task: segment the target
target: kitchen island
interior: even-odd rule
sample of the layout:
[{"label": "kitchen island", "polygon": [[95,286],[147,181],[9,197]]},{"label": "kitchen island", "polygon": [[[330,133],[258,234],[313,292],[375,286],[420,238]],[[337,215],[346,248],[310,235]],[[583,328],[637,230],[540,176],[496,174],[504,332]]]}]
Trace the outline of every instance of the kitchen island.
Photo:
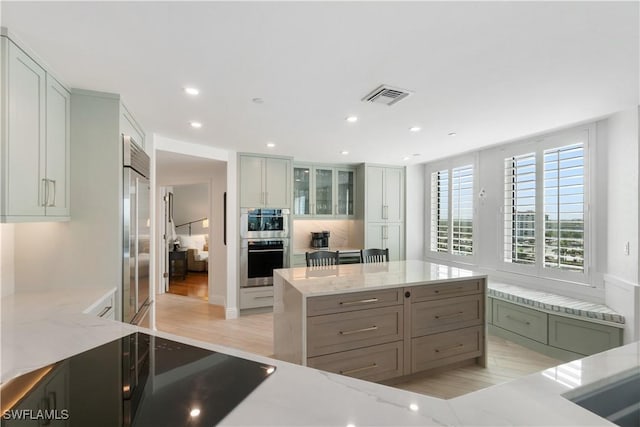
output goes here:
[{"label": "kitchen island", "polygon": [[486,276],[462,269],[420,261],[396,261],[374,264],[359,264],[304,268],[281,269],[274,272],[274,348],[275,358],[371,381],[387,381],[447,366],[476,363],[486,367],[486,324],[485,320]]},{"label": "kitchen island", "polygon": [[221,425],[252,426],[264,425],[329,426],[399,426],[419,425],[426,426],[444,425],[459,426],[496,425],[556,426],[560,425],[593,426],[612,425],[607,421],[564,398],[563,394],[605,383],[630,371],[640,369],[640,343],[634,343],[550,369],[507,383],[449,400],[439,399],[263,357],[234,349],[140,328],[82,313],[109,290],[86,293],[69,305],[69,295],[78,295],[69,289],[60,289],[43,295],[36,292],[2,298],[1,338],[2,342],[2,385],[14,377],[125,336],[138,330],[157,336],[275,366],[277,370],[221,421]]}]

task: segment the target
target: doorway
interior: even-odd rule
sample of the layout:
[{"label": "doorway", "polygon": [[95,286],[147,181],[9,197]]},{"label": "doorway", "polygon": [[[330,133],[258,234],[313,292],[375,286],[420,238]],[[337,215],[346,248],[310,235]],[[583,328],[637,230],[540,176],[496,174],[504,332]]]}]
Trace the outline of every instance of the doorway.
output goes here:
[{"label": "doorway", "polygon": [[166,201],[165,206],[165,235],[169,236],[166,247],[167,271],[167,279],[165,283],[165,291],[173,294],[207,300],[209,295],[209,236],[210,190],[208,182],[191,184],[167,186],[163,187]]}]

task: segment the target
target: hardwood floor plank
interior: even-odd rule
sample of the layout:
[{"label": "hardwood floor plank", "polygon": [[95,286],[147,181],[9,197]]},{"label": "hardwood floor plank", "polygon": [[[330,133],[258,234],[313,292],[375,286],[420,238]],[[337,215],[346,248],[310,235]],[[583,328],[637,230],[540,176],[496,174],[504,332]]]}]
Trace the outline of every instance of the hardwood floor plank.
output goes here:
[{"label": "hardwood floor plank", "polygon": [[[227,346],[270,357],[273,355],[273,313],[264,313],[244,315],[237,319],[224,320],[224,307],[208,304],[206,300],[171,294],[163,294],[156,297],[156,326],[158,330],[203,341]],[[531,350],[499,337],[489,335],[487,347],[487,369],[476,365],[463,367],[394,385],[393,387],[445,399],[449,399],[537,372],[557,365],[563,362]]]}]

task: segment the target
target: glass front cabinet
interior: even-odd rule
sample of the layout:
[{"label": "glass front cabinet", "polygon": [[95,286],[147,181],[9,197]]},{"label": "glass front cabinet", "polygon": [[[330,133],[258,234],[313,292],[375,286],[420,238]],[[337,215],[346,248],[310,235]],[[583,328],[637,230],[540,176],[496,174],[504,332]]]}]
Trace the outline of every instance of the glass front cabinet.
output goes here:
[{"label": "glass front cabinet", "polygon": [[294,200],[293,215],[299,217],[310,216],[321,217],[332,216],[349,217],[355,215],[355,170],[348,168],[338,168],[325,166],[305,165],[294,165]]}]

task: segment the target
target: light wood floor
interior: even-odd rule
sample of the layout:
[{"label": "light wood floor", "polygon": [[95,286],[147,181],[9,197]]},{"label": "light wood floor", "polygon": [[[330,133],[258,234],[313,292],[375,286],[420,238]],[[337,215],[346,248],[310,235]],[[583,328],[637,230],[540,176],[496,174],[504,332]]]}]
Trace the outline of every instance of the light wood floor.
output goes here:
[{"label": "light wood floor", "polygon": [[[169,294],[157,295],[156,304],[156,326],[158,330],[199,340],[231,347],[270,357],[273,355],[273,313],[244,315],[237,319],[224,320],[224,307],[207,304],[204,300]],[[511,380],[555,366],[563,362],[533,351],[501,338],[489,335],[488,340],[488,368],[472,366],[458,368],[393,386],[398,388],[445,399],[449,399]]]},{"label": "light wood floor", "polygon": [[208,272],[188,272],[184,279],[176,278],[171,278],[169,282],[169,293],[179,295],[198,298],[204,300],[208,300]]}]

